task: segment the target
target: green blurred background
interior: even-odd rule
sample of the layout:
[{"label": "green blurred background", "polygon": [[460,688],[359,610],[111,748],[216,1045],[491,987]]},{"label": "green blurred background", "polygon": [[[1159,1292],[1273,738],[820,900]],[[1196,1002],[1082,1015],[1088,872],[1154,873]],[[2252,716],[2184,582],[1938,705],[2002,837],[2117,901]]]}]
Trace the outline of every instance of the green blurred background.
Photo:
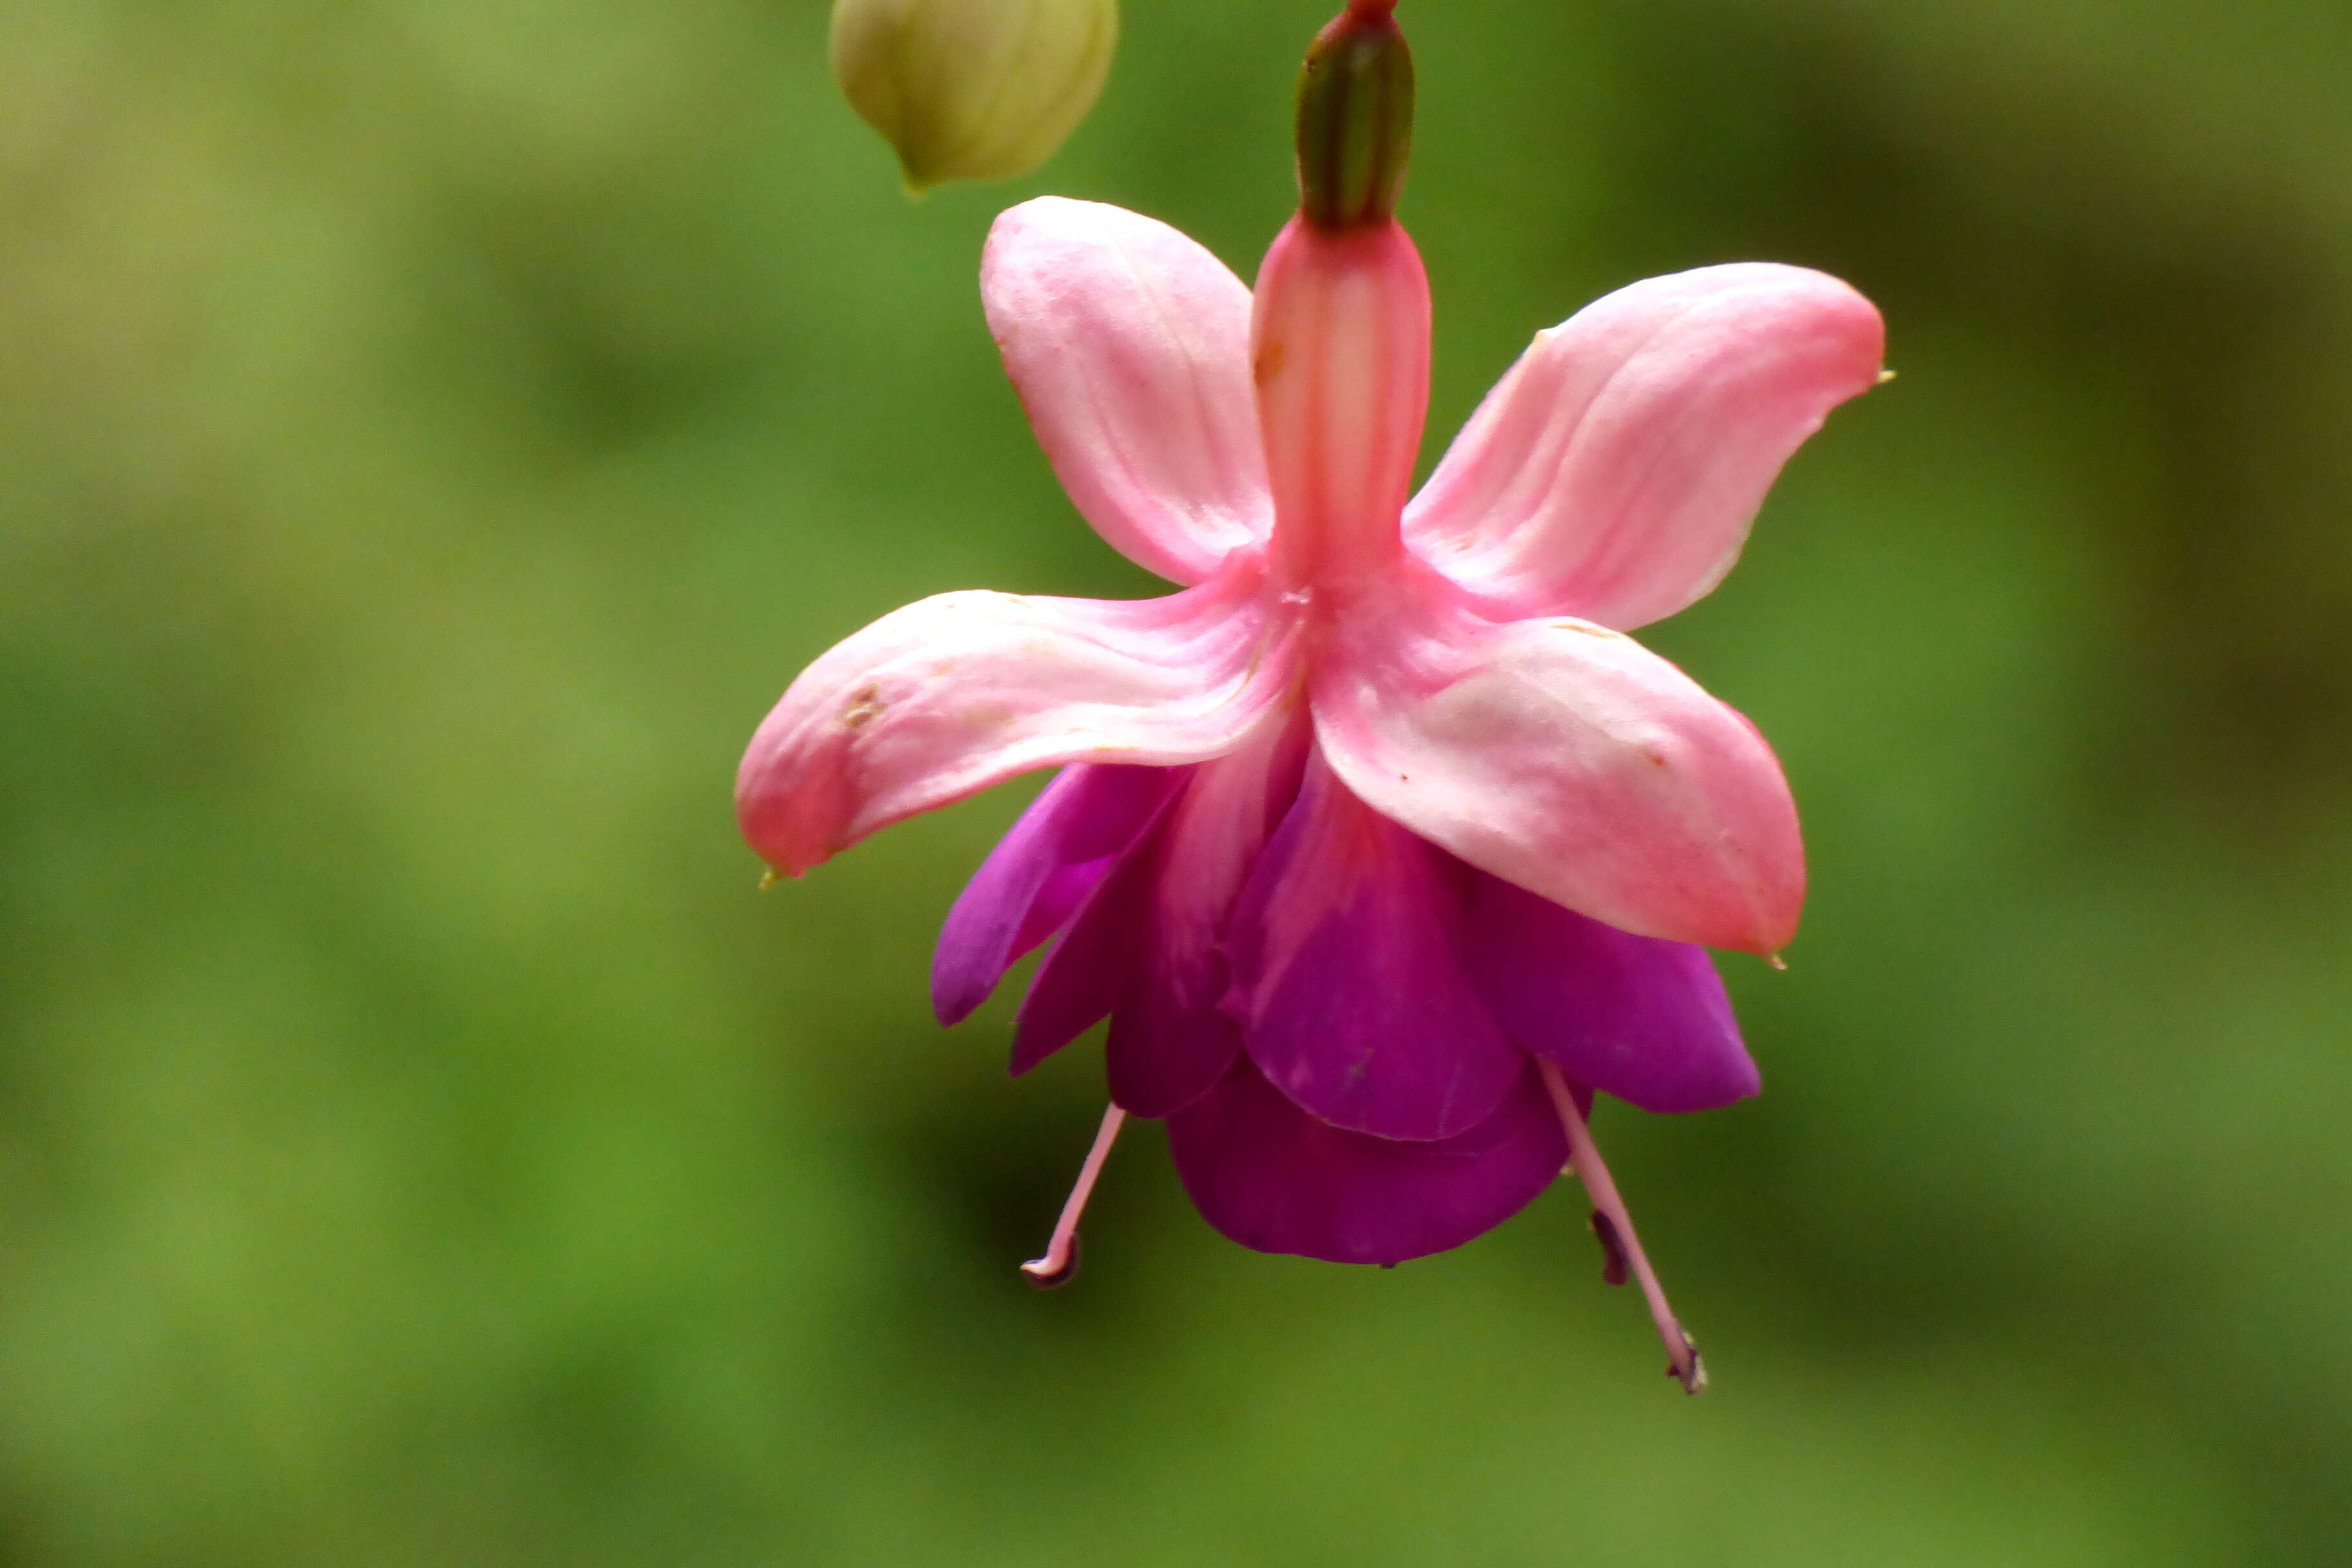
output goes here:
[{"label": "green blurred background", "polygon": [[1037,178],[906,201],[887,153],[834,97],[814,0],[16,0],[0,23],[0,1562],[30,1564],[2299,1564],[2352,1561],[2352,10],[2338,0],[1539,0],[1409,5],[1423,104],[1408,205],[1439,310],[1432,453],[1535,330],[1636,276],[1762,256],[1837,271],[1885,309],[1899,382],[1842,413],[1791,467],[1727,585],[1650,637],[1774,738],[1806,809],[1816,891],[1788,975],[1726,961],[1769,1093],[1728,1111],[1670,1121],[1605,1107],[1598,1128],[1717,1385],[1681,1398],[1631,1293],[1607,1290],[1571,1190],[1460,1252],[1386,1273],[1255,1257],[1192,1216],[1148,1124],[1114,1158],[1074,1289],[1023,1286],[1100,1106],[1093,1052],[1006,1084],[1007,1002],[943,1036],[924,1000],[935,924],[1028,785],[907,826],[761,899],[728,804],[740,743],[803,661],[889,606],[962,585],[1111,596],[1152,591],[1070,512],[994,363],[973,281],[992,213],[1038,191],[1114,200],[1176,222],[1247,274],[1288,209],[1287,90],[1327,0],[1134,0],[1105,105]]}]

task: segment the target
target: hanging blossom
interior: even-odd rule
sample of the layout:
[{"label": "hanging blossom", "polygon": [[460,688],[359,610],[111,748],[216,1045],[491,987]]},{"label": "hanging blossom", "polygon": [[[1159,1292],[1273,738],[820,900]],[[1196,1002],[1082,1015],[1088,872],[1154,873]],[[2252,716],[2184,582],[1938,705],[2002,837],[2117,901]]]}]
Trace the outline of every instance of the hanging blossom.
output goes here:
[{"label": "hanging blossom", "polygon": [[1021,954],[1052,941],[1015,1021],[1012,1070],[1024,1073],[1106,1017],[1109,1109],[1034,1279],[1066,1278],[1085,1199],[1126,1116],[1162,1119],[1180,1177],[1206,1220],[1250,1248],[1381,1265],[1452,1248],[1516,1214],[1566,1167],[1584,1183],[1612,1281],[1638,1277],[1677,1376],[1695,1390],[1702,1377],[1587,1127],[1595,1090],[1659,1113],[1716,1108],[1759,1088],[1706,946],[1775,955],[1794,934],[1805,882],[1796,812],[1773,752],[1746,719],[1625,634],[1706,595],[1730,567],[1772,478],[1831,409],[1879,379],[1883,328],[1873,306],[1837,279],[1785,265],[1723,265],[1633,284],[1543,333],[1480,406],[1418,495],[1410,485],[1426,407],[1430,310],[1422,261],[1391,215],[1410,121],[1411,67],[1386,4],[1357,3],[1319,37],[1300,88],[1301,211],[1274,243],[1252,292],[1197,243],[1120,208],[1046,197],[1003,213],[987,241],[981,279],[989,323],[1039,438],[1076,506],[1113,548],[1185,590],[1137,603],[953,592],[899,609],[830,650],[794,682],[752,740],[738,781],[741,828],[776,870],[794,876],[874,831],[1038,767],[1064,768],[982,865],[946,921],[932,975],[941,1021],[970,1015]]}]

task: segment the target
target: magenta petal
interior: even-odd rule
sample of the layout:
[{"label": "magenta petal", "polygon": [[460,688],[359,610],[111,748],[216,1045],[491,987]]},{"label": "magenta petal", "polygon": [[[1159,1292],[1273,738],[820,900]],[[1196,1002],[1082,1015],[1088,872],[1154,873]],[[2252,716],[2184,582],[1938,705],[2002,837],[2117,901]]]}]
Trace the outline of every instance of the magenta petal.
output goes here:
[{"label": "magenta petal", "polygon": [[1078,763],[1066,769],[1042,792],[985,859],[948,914],[934,957],[931,985],[935,1010],[943,1026],[960,1022],[985,999],[1011,963],[1067,921],[1118,855],[1131,844],[1187,770]]},{"label": "magenta petal", "polygon": [[1539,1194],[1568,1160],[1568,1142],[1532,1063],[1522,1058],[1519,1075],[1492,1115],[1465,1132],[1438,1141],[1391,1141],[1335,1128],[1304,1112],[1244,1059],[1214,1091],[1167,1121],[1171,1154],[1187,1191],[1204,1218],[1225,1237],[1256,1250],[1358,1264],[1392,1263],[1452,1248],[1503,1222]]},{"label": "magenta petal", "polygon": [[1308,725],[1297,721],[1268,727],[1240,751],[1194,768],[1183,797],[1171,805],[1154,871],[1145,949],[1113,1016],[1107,1062],[1111,1097],[1133,1114],[1165,1117],[1211,1090],[1223,1077],[1242,1047],[1239,1031],[1220,1007],[1231,987],[1224,943],[1236,903],[1277,826],[1297,796],[1307,747]]},{"label": "magenta petal", "polygon": [[1143,957],[1148,910],[1164,813],[1119,855],[1080,906],[1063,936],[1046,954],[1017,1013],[1010,1071],[1016,1077],[1026,1072],[1110,1014],[1129,984]]},{"label": "magenta petal", "polygon": [[1242,1037],[1233,1022],[1213,1005],[1188,1008],[1167,1005],[1167,977],[1153,974],[1155,955],[1147,955],[1137,968],[1139,975],[1152,977],[1132,990],[1112,1016],[1105,1060],[1111,1100],[1134,1115],[1165,1118],[1189,1106],[1214,1089],[1243,1051]]},{"label": "magenta petal", "polygon": [[1518,1044],[1559,1066],[1570,1077],[1653,1112],[1682,1112],[1717,1108],[1759,1092],[1760,1077],[1745,1047],[1719,976],[1706,951],[1695,945],[1634,935],[1580,915],[1519,888],[1481,874],[1469,908],[1472,963],[1495,1016]]},{"label": "magenta petal", "polygon": [[1066,926],[1116,860],[1114,854],[1057,867],[1035,893],[1013,943],[1012,959],[1025,953]]},{"label": "magenta petal", "polygon": [[1343,1128],[1391,1139],[1434,1140],[1458,1134],[1486,1120],[1519,1074],[1523,1058],[1489,1015],[1464,959],[1462,921],[1469,868],[1364,806],[1317,760],[1310,762],[1298,800],[1270,842],[1235,910],[1228,943],[1235,989],[1226,1006],[1241,1019],[1247,1049],[1268,1079],[1308,1112]]}]

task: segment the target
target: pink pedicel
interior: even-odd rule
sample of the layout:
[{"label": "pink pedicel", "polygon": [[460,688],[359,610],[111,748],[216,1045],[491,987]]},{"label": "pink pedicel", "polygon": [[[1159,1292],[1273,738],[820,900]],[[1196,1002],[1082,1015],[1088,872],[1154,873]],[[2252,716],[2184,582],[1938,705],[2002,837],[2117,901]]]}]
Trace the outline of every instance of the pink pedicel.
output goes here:
[{"label": "pink pedicel", "polygon": [[775,870],[795,876],[877,829],[1040,767],[1064,769],[988,858],[949,916],[933,967],[933,1001],[945,1024],[968,1016],[1024,952],[1050,943],[1015,1022],[1014,1070],[1025,1071],[1105,1018],[1112,1106],[1034,1279],[1058,1283],[1075,1267],[1078,1215],[1125,1115],[1162,1119],[1181,1180],[1206,1220],[1247,1247],[1380,1265],[1450,1249],[1508,1218],[1566,1169],[1583,1181],[1607,1251],[1639,1281],[1683,1384],[1704,1382],[1589,1131],[1595,1090],[1661,1113],[1712,1109],[1759,1088],[1706,946],[1773,955],[1794,936],[1805,884],[1796,813],[1776,758],[1750,723],[1625,634],[1703,595],[1728,571],[1775,474],[1832,408],[1878,380],[1883,327],[1866,300],[1824,274],[1769,263],[1713,267],[1631,285],[1540,335],[1482,404],[1418,495],[1408,493],[1427,400],[1430,305],[1419,255],[1393,219],[1286,227],[1251,289],[1177,230],[1118,207],[1041,197],[998,218],[981,267],[987,319],[1038,437],[1074,503],[1111,546],[1182,589],[1137,603],[951,593],[900,609],[833,648],[793,682],[751,742],[736,787],[742,831]]}]

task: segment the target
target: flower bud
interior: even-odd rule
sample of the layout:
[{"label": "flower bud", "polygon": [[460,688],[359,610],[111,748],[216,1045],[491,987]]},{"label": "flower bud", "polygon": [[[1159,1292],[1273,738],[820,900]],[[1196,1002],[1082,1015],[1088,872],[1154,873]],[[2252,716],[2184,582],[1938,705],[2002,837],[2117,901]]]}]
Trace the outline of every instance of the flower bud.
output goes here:
[{"label": "flower bud", "polygon": [[836,0],[831,23],[831,61],[836,82],[854,110],[896,147],[910,193],[950,180],[1009,178],[1033,170],[1056,149],[1093,105],[1107,74],[1118,31],[1117,0]]},{"label": "flower bud", "polygon": [[1312,226],[1329,231],[1391,219],[1410,151],[1414,90],[1411,54],[1391,13],[1394,0],[1351,0],[1346,12],[1325,27],[1309,48],[1298,84],[1296,131],[1302,214]]}]

